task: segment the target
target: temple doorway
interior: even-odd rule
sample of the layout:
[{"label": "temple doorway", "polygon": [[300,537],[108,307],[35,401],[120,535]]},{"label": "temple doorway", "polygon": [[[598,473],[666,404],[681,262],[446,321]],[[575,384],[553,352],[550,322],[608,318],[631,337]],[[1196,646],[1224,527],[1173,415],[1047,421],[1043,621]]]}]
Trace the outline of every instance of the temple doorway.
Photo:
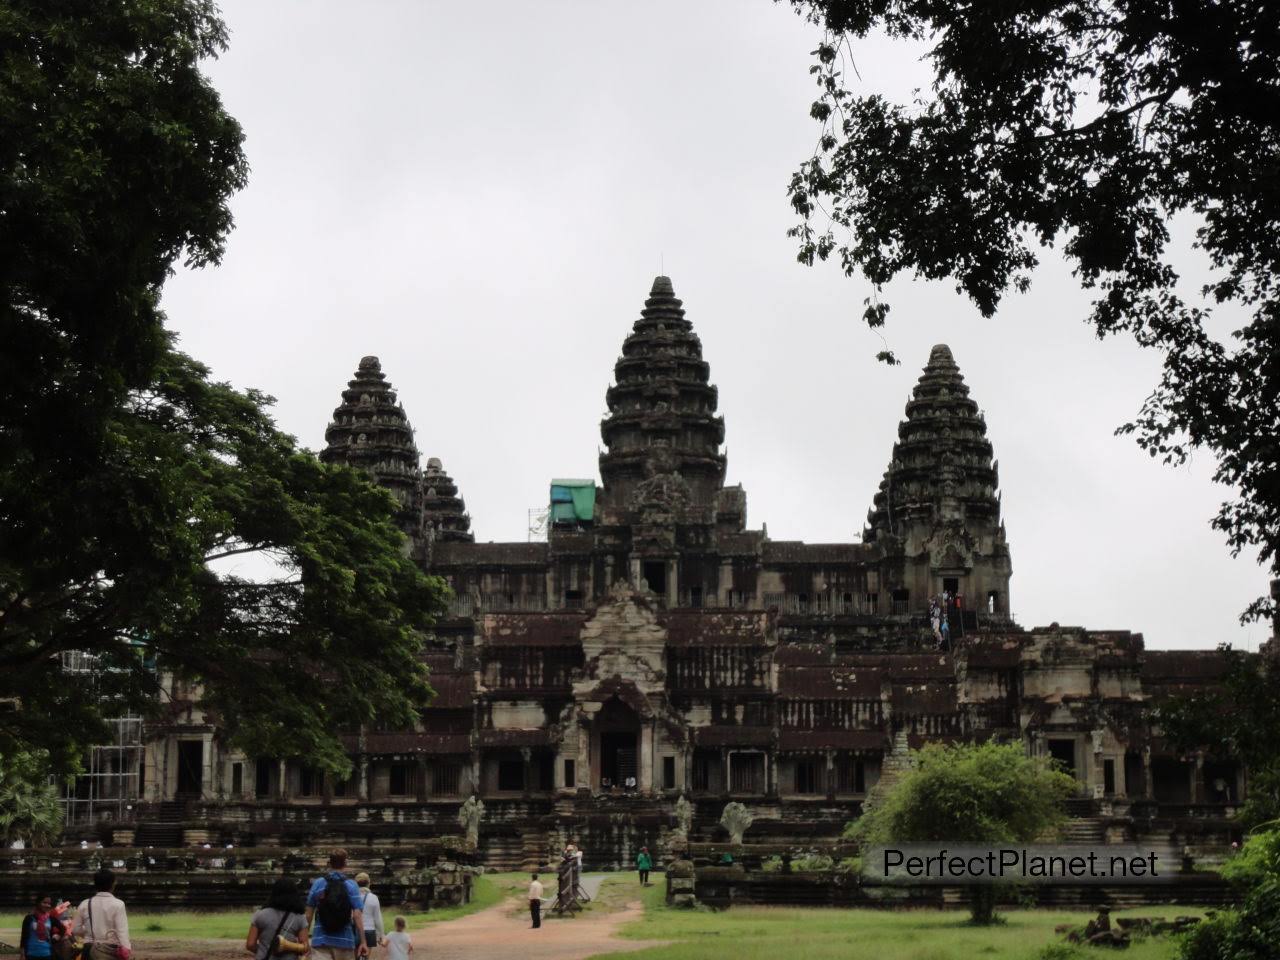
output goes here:
[{"label": "temple doorway", "polygon": [[640,720],[635,711],[615,697],[606,702],[598,715],[597,724],[599,752],[598,784],[602,790],[633,790],[638,787],[639,779],[638,755]]}]

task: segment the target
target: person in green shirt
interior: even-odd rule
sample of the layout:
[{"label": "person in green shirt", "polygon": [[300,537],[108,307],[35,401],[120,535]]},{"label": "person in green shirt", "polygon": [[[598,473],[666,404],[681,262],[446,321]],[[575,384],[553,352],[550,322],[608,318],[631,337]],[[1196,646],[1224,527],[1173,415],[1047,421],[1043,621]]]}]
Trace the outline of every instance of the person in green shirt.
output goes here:
[{"label": "person in green shirt", "polygon": [[643,846],[637,855],[636,860],[636,867],[638,871],[641,884],[645,886],[649,885],[649,873],[652,868],[652,859],[648,851],[647,846]]}]

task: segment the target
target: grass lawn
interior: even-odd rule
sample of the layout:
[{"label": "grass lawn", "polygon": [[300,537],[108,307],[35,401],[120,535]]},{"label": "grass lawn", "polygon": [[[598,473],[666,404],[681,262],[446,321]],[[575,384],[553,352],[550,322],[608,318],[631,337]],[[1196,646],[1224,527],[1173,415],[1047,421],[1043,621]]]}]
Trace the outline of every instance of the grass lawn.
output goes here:
[{"label": "grass lawn", "polygon": [[[1056,925],[1071,922],[1082,926],[1093,914],[1035,910],[1004,910],[1005,924],[984,928],[971,927],[961,911],[883,911],[870,909],[737,907],[724,911],[670,909],[665,906],[663,883],[644,890],[645,917],[624,927],[620,934],[627,939],[656,939],[676,941],[672,946],[610,956],[635,960],[704,960],[727,957],[736,960],[820,960],[855,957],[879,960],[1038,960],[1045,946],[1065,942],[1053,932]],[[1169,960],[1177,955],[1177,942],[1171,938],[1155,938],[1135,943],[1122,954],[1130,960]],[[1167,917],[1202,913],[1199,908],[1166,906],[1119,912],[1113,916],[1138,915]],[[1083,947],[1054,956],[1054,960],[1098,958],[1102,949]]]},{"label": "grass lawn", "polygon": [[[129,912],[130,933],[134,938],[150,935],[169,938],[214,939],[244,939],[254,910],[246,909],[215,911]],[[410,929],[415,929],[425,924],[450,920],[490,907],[519,890],[521,882],[527,884],[527,875],[519,873],[489,874],[475,878],[471,903],[462,906],[443,908],[430,911],[400,911],[390,907],[383,909],[386,927],[391,928],[395,916],[402,915],[408,919]],[[0,913],[0,930],[19,930],[24,913]],[[127,888],[122,893],[127,903]]]}]

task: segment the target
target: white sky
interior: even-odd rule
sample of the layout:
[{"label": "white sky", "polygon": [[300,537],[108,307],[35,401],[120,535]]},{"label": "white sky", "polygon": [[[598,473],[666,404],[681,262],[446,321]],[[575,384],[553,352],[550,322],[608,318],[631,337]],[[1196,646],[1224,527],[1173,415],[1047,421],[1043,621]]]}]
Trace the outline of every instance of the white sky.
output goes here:
[{"label": "white sky", "polygon": [[[423,457],[440,456],[466,498],[477,540],[524,540],[528,508],[544,504],[551,476],[598,476],[599,426],[614,362],[656,274],[665,269],[702,339],[726,421],[729,481],[747,487],[750,526],[765,522],[773,539],[855,540],[888,459],[905,402],[933,343],[949,342],[987,422],[998,459],[1014,568],[1011,607],[1023,625],[1068,624],[1142,631],[1150,648],[1211,647],[1224,640],[1256,649],[1269,630],[1235,623],[1240,609],[1266,589],[1267,574],[1248,558],[1233,560],[1208,522],[1226,491],[1213,486],[1208,455],[1179,470],[1163,467],[1112,430],[1134,414],[1158,377],[1158,358],[1119,338],[1100,343],[1083,321],[1089,300],[1050,251],[1029,295],[1009,297],[996,317],[985,321],[950,285],[903,281],[887,292],[893,309],[884,337],[905,364],[891,369],[873,360],[882,341],[859,320],[867,283],[795,264],[786,182],[816,141],[809,62],[818,34],[787,7],[760,0],[705,2],[302,2],[223,0],[233,46],[208,71],[246,132],[251,184],[233,202],[237,225],[221,268],[177,275],[166,288],[165,306],[185,350],[212,366],[216,377],[275,395],[279,424],[314,450],[361,355],[377,354],[411,417]],[[904,99],[929,76],[911,52],[880,41],[857,50],[862,89]]]}]

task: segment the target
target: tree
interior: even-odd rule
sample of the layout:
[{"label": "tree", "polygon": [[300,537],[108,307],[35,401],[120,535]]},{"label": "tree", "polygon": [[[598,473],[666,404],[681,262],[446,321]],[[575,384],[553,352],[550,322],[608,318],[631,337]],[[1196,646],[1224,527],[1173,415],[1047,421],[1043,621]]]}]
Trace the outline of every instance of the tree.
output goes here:
[{"label": "tree", "polygon": [[[1028,757],[1020,744],[929,744],[913,754],[914,766],[846,830],[847,834],[865,844],[942,841],[952,843],[1002,844],[1012,842],[1031,843],[1058,827],[1065,819],[1065,800],[1075,794],[1076,782],[1045,759]],[[971,889],[971,916],[974,923],[989,924],[995,919],[995,888],[991,885],[974,885]]]},{"label": "tree", "polygon": [[[1155,3],[1144,0],[1054,0],[1041,4],[953,3],[934,0],[790,0],[797,11],[827,31],[812,67],[821,91],[810,112],[822,126],[817,147],[789,183],[801,262],[838,258],[846,274],[862,274],[878,290],[901,273],[952,280],[988,316],[1009,289],[1026,290],[1041,248],[1058,244],[1084,287],[1099,291],[1089,318],[1100,336],[1123,331],[1164,354],[1164,374],[1133,422],[1122,426],[1151,454],[1176,465],[1199,447],[1217,456],[1216,480],[1237,490],[1213,520],[1235,554],[1249,546],[1280,576],[1280,178],[1280,7],[1243,1]],[[935,79],[931,90],[907,105],[851,93],[844,84],[853,42],[875,31],[927,44]],[[1170,218],[1184,212],[1197,218],[1196,243],[1214,269],[1214,279],[1188,300],[1167,255]],[[1251,314],[1228,346],[1204,328],[1214,306],[1226,304]],[[864,319],[872,328],[883,326],[890,306],[876,295],[867,301]],[[1266,615],[1273,605],[1260,597],[1243,617]]]},{"label": "tree", "polygon": [[56,789],[48,778],[48,757],[39,751],[0,754],[0,846],[7,847],[20,840],[25,846],[43,846],[51,842],[62,830],[63,816]]},{"label": "tree", "polygon": [[1225,662],[1220,682],[1192,696],[1173,697],[1157,706],[1154,719],[1164,735],[1184,750],[1205,749],[1216,756],[1235,759],[1244,764],[1249,773],[1249,792],[1239,817],[1247,828],[1280,819],[1280,760],[1274,746],[1280,739],[1280,669],[1272,658],[1247,653],[1225,646],[1219,649]]},{"label": "tree", "polygon": [[1180,945],[1181,960],[1274,960],[1280,940],[1280,829],[1271,829],[1255,834],[1246,840],[1238,855],[1224,865],[1220,872],[1238,888],[1239,902],[1230,909],[1220,911],[1192,929]]},{"label": "tree", "polygon": [[[324,465],[276,429],[266,410],[269,398],[210,382],[205,367],[170,350],[152,387],[134,392],[108,422],[108,456],[71,483],[49,483],[38,470],[21,494],[20,511],[41,521],[11,532],[10,544],[27,560],[12,574],[15,591],[5,604],[0,629],[0,696],[20,698],[23,710],[0,716],[0,751],[32,742],[64,745],[63,764],[94,735],[93,725],[107,710],[156,708],[159,693],[156,666],[200,690],[199,699],[233,741],[255,755],[304,757],[312,765],[336,771],[348,766],[339,734],[370,722],[410,727],[430,694],[420,656],[422,636],[445,592],[439,579],[425,577],[406,554],[391,495],[349,468]],[[68,683],[57,658],[74,651],[100,658],[94,696]],[[228,574],[217,561],[248,553],[271,556],[279,574],[264,583]]]},{"label": "tree", "polygon": [[[407,727],[431,694],[420,659],[421,637],[444,594],[440,581],[424,577],[405,555],[390,496],[353,471],[325,466],[274,427],[267,397],[210,381],[207,369],[174,350],[158,306],[162,284],[180,258],[193,267],[218,263],[233,221],[227,201],[247,178],[242,132],[199,67],[226,47],[226,31],[211,0],[5,1],[0,2],[0,370],[0,699],[11,698],[20,708],[0,714],[0,755],[46,748],[51,769],[70,772],[83,749],[103,735],[102,718],[124,709],[157,710],[162,674],[174,676],[250,754],[293,757],[332,771],[348,768],[341,735],[371,721]],[[219,562],[249,552],[278,559],[280,574],[266,583],[230,575]],[[64,657],[88,655],[96,668],[91,682],[66,672]]]}]

